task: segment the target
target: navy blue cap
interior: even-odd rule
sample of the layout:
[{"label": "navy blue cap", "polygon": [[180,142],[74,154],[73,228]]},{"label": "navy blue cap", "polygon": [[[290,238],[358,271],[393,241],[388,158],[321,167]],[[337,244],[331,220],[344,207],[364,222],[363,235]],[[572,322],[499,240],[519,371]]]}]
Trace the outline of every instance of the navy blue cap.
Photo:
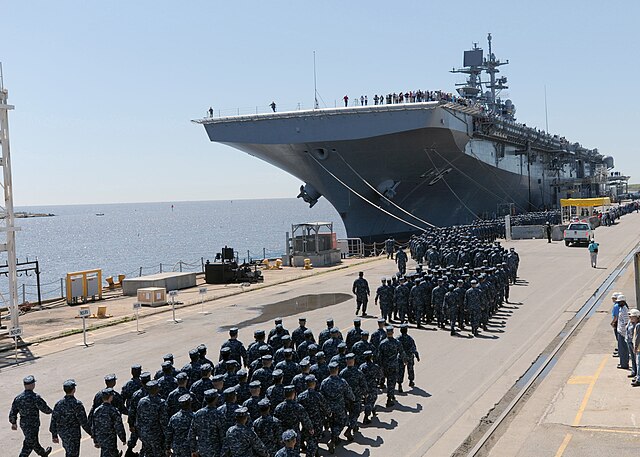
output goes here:
[{"label": "navy blue cap", "polygon": [[284,335],[280,338],[282,341],[286,341],[291,340],[291,336],[286,334]]},{"label": "navy blue cap", "polygon": [[307,375],[305,378],[306,383],[308,383],[317,382],[317,378],[313,375]]},{"label": "navy blue cap", "polygon": [[113,395],[114,394],[114,390],[111,388],[106,388],[101,390],[101,394],[102,398],[106,398]]},{"label": "navy blue cap", "polygon": [[347,347],[346,343],[342,342],[340,343],[339,343],[337,347],[339,348],[337,349],[342,349]]},{"label": "navy blue cap", "polygon": [[147,388],[150,389],[156,388],[160,386],[156,380],[150,380],[146,385]]},{"label": "navy blue cap", "polygon": [[168,353],[163,356],[163,360],[167,361],[168,360],[173,361],[174,359],[174,355],[172,353]]},{"label": "navy blue cap", "polygon": [[63,382],[63,388],[68,389],[74,388],[77,385],[74,379],[69,379]]},{"label": "navy blue cap", "polygon": [[363,353],[364,357],[371,356],[373,355],[373,351],[369,350],[368,350]]},{"label": "navy blue cap", "polygon": [[346,359],[355,359],[355,354],[353,353],[350,353],[346,354]]},{"label": "navy blue cap", "polygon": [[178,403],[182,405],[189,403],[192,399],[190,394],[184,394],[178,398]]},{"label": "navy blue cap", "polygon": [[231,348],[229,347],[224,347],[223,348],[222,347],[220,351],[221,355],[223,353],[229,353],[231,352]]},{"label": "navy blue cap", "polygon": [[173,363],[169,360],[165,360],[161,365],[162,368],[169,368],[173,366]]},{"label": "navy blue cap", "polygon": [[220,374],[213,376],[212,381],[213,383],[222,382],[224,381],[224,375]]},{"label": "navy blue cap", "polygon": [[237,327],[232,327],[231,329],[230,327],[229,333],[232,334],[237,334],[239,330]]},{"label": "navy blue cap", "polygon": [[180,372],[176,375],[176,379],[179,381],[185,380],[188,379],[188,374],[184,372]]},{"label": "navy blue cap", "polygon": [[330,329],[330,333],[332,334],[335,333],[339,333],[339,329],[337,327],[333,327]]},{"label": "navy blue cap", "polygon": [[202,372],[207,372],[212,370],[212,366],[208,363],[204,363],[206,364],[201,365],[200,370]]},{"label": "navy blue cap", "polygon": [[223,394],[226,396],[228,396],[236,394],[236,390],[235,387],[229,387],[223,391]]},{"label": "navy blue cap", "polygon": [[29,375],[24,378],[23,379],[23,384],[25,385],[29,385],[35,383],[36,381],[35,377],[33,375]]},{"label": "navy blue cap", "polygon": [[254,336],[260,336],[265,335],[265,332],[266,331],[258,329],[260,330],[255,330],[254,332]]},{"label": "navy blue cap", "polygon": [[326,356],[324,352],[322,351],[320,351],[316,353],[316,358],[320,359],[322,358],[326,358]]},{"label": "navy blue cap", "polygon": [[241,369],[237,372],[238,377],[240,377],[240,378],[248,376],[248,372],[245,368]]},{"label": "navy blue cap", "polygon": [[299,366],[301,367],[305,367],[310,365],[310,361],[306,358],[299,362]]},{"label": "navy blue cap", "polygon": [[215,389],[209,389],[204,392],[205,401],[206,400],[211,400],[217,398],[218,396],[219,395],[217,390]]},{"label": "navy blue cap", "polygon": [[272,360],[273,357],[270,354],[266,354],[261,357],[261,358],[263,361],[266,360]]},{"label": "navy blue cap", "polygon": [[261,386],[261,382],[259,381],[253,381],[249,383],[249,388],[251,389],[260,388]]},{"label": "navy blue cap", "polygon": [[117,380],[117,379],[116,375],[112,373],[105,376],[104,379],[106,381],[113,381]]},{"label": "navy blue cap", "polygon": [[272,372],[272,376],[275,378],[279,378],[283,376],[283,371],[280,369],[276,369]]},{"label": "navy blue cap", "polygon": [[141,373],[140,378],[142,382],[148,382],[151,378],[151,373],[147,371]]},{"label": "navy blue cap", "polygon": [[139,364],[135,364],[131,366],[131,371],[136,371],[138,372],[142,370],[142,366]]},{"label": "navy blue cap", "polygon": [[367,330],[363,330],[361,333],[361,336],[369,336],[369,332]]},{"label": "navy blue cap", "polygon": [[245,417],[249,415],[249,413],[248,408],[244,407],[241,407],[235,410],[235,417],[237,418],[241,417]]},{"label": "navy blue cap", "polygon": [[262,409],[265,409],[269,407],[270,405],[270,400],[267,398],[263,398],[258,402],[258,406]]},{"label": "navy blue cap", "polygon": [[291,385],[288,385],[284,387],[284,390],[285,394],[290,393],[295,391],[295,386]]},{"label": "navy blue cap", "polygon": [[380,323],[384,323],[387,321],[383,318],[379,318],[377,321],[380,325]]},{"label": "navy blue cap", "polygon": [[329,368],[332,369],[340,367],[338,363],[334,361],[335,362],[330,362],[328,365]]},{"label": "navy blue cap", "polygon": [[297,435],[295,431],[290,429],[283,432],[282,436],[282,440],[285,441],[291,441],[296,438],[297,438]]}]

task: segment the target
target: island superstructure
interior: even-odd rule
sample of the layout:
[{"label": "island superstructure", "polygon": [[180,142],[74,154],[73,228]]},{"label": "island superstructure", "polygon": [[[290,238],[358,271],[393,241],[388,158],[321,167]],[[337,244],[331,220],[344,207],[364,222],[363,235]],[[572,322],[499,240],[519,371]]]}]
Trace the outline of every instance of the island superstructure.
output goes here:
[{"label": "island superstructure", "polygon": [[515,106],[511,100],[500,100],[500,91],[507,88],[507,77],[499,77],[500,67],[507,64],[494,57],[490,35],[488,56],[476,45],[464,54],[464,67],[453,72],[467,74],[467,81],[457,89],[458,96],[434,91],[414,102],[342,107],[205,118],[193,121],[203,125],[211,141],[229,145],[282,169],[303,181],[297,195],[312,206],[323,196],[335,207],[344,223],[348,236],[371,241],[393,236],[401,238],[429,227],[469,223],[481,217],[490,217],[504,210],[518,213],[556,206],[562,197],[592,197],[605,194],[608,170],[614,167],[613,158],[583,146],[516,121]]}]

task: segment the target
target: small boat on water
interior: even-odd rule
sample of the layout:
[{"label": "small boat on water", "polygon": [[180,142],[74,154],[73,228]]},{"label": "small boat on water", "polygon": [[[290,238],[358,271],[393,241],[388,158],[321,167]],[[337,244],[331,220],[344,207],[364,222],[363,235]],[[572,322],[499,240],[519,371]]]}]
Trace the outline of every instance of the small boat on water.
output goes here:
[{"label": "small boat on water", "polygon": [[96,213],[96,216],[104,216],[104,213]]}]

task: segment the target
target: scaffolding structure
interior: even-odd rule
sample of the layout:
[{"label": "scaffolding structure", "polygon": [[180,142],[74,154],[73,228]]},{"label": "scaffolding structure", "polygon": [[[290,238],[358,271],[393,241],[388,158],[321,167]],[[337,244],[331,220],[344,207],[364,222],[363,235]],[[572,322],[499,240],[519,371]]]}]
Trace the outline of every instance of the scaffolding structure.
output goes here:
[{"label": "scaffolding structure", "polygon": [[11,320],[9,335],[16,338],[22,334],[19,324],[18,307],[17,263],[16,256],[15,233],[18,229],[15,225],[15,216],[13,202],[13,195],[10,150],[8,112],[15,107],[8,104],[8,91],[4,88],[2,68],[0,63],[0,142],[1,150],[0,165],[2,169],[0,186],[3,191],[3,204],[0,208],[0,230],[5,236],[0,235],[0,252],[6,252],[7,259],[8,297],[0,294],[0,298],[10,312]]}]

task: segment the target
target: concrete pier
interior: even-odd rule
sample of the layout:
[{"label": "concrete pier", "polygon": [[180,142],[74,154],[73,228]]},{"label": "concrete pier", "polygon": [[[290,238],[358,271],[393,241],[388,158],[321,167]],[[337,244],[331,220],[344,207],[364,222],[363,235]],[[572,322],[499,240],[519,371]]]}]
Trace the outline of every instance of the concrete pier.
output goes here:
[{"label": "concrete pier", "polygon": [[[405,393],[397,395],[398,405],[385,409],[382,395],[378,403],[379,416],[372,424],[361,427],[354,442],[339,447],[336,456],[400,456],[407,457],[451,455],[474,429],[480,420],[506,393],[621,261],[638,243],[639,214],[628,214],[612,227],[597,228],[596,238],[600,244],[598,269],[590,268],[588,250],[580,247],[565,247],[563,242],[548,243],[544,240],[526,240],[503,243],[506,247],[515,247],[521,258],[518,284],[511,288],[511,301],[491,321],[489,329],[478,338],[471,338],[468,331],[455,338],[433,326],[422,330],[410,329],[421,355],[421,362],[416,363],[416,387],[411,389],[405,383]],[[361,269],[374,291],[381,277],[396,273],[393,261],[381,258],[370,262],[335,269],[243,293],[217,298],[200,306],[196,289],[189,295],[192,305],[176,310],[181,323],[167,322],[168,313],[155,314],[147,309],[139,324],[145,333],[137,334],[135,322],[130,321],[91,332],[92,348],[76,347],[82,335],[72,335],[28,347],[21,355],[23,362],[17,366],[11,365],[12,352],[2,352],[0,377],[5,393],[0,399],[0,410],[7,412],[13,397],[22,390],[22,377],[33,373],[39,381],[35,389],[52,405],[62,396],[62,381],[72,377],[78,382],[77,396],[88,406],[95,392],[104,386],[102,377],[112,371],[118,375],[118,389],[127,381],[130,364],[141,363],[144,370],[157,371],[165,353],[173,352],[178,368],[188,362],[187,351],[203,342],[209,347],[208,357],[216,361],[219,347],[226,338],[225,327],[242,323],[239,339],[248,345],[256,328],[271,329],[275,313],[282,315],[286,327],[293,331],[300,315],[306,316],[308,325],[316,336],[325,326],[325,318],[331,316],[344,332],[351,328],[356,302],[338,294],[350,294],[352,283]],[[533,445],[531,453],[525,453],[521,443],[506,443],[496,455],[553,455],[564,440],[562,425],[546,445],[554,452],[535,452],[538,443],[545,440],[544,433],[536,434],[535,421],[531,419],[528,432],[525,426],[519,427],[519,433]],[[593,358],[588,356],[575,372],[575,376],[593,376],[607,354],[606,365],[616,362],[611,356],[613,340],[610,330],[602,342],[603,348]],[[6,422],[0,433],[6,455],[18,455],[23,435],[12,431]],[[377,326],[375,318],[379,314],[371,299],[369,314],[376,316],[364,320],[362,327],[372,332]],[[95,456],[100,453],[84,435],[81,456]],[[42,417],[41,443],[50,444],[49,417]],[[583,415],[584,423],[596,423],[587,406]],[[64,455],[60,446],[54,445],[53,457]],[[575,406],[574,400],[556,405],[566,409]],[[595,315],[606,320],[607,307]],[[326,445],[321,445],[321,455],[328,455]],[[588,455],[572,453],[569,442],[566,455]],[[210,314],[199,314],[203,306]],[[571,398],[579,399],[577,391]],[[553,396],[552,387],[547,394]]]}]

